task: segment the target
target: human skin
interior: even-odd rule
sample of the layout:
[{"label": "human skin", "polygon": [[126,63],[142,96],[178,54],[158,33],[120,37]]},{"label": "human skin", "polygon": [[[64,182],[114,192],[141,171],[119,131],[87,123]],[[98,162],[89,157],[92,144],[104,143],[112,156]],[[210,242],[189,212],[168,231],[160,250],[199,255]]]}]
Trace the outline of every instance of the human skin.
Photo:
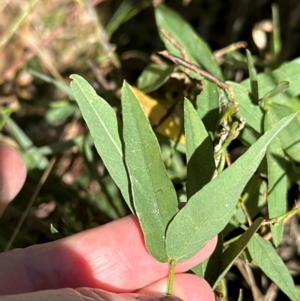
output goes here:
[{"label": "human skin", "polygon": [[[143,235],[136,217],[131,215],[101,226],[53,242],[10,251],[0,254],[0,292],[2,300],[62,300],[66,301],[85,300],[128,301],[134,300],[147,301],[161,300],[167,289],[169,267],[168,263],[160,263],[150,256],[145,246]],[[190,259],[177,265],[172,295],[176,296],[167,300],[181,300],[196,301],[200,300],[215,301],[213,291],[204,280],[194,275],[183,273],[208,257],[214,249],[216,244],[216,239],[212,239],[200,252]],[[3,212],[8,203],[13,199],[23,185],[26,175],[26,170],[23,160],[15,150],[0,145],[0,207]]]}]

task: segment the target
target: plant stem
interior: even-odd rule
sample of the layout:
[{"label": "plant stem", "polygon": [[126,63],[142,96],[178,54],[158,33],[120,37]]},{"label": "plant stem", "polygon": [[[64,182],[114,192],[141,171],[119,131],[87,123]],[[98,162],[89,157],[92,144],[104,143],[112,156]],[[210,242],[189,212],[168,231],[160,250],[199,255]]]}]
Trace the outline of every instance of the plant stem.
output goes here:
[{"label": "plant stem", "polygon": [[171,260],[170,263],[170,268],[169,273],[168,284],[167,295],[170,296],[172,292],[174,279],[175,272],[176,262],[175,260]]}]

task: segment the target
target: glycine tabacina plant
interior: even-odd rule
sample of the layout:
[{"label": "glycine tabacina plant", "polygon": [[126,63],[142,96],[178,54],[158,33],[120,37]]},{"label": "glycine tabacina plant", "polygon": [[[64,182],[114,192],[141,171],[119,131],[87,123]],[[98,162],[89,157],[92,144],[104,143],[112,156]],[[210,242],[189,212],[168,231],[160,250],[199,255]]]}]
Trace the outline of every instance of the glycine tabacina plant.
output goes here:
[{"label": "glycine tabacina plant", "polygon": [[[257,74],[249,50],[246,55],[250,77],[241,83],[225,82],[221,71],[214,59],[208,46],[179,15],[160,4],[155,10],[156,21],[160,36],[167,50],[161,53],[172,61],[178,66],[153,66],[146,68],[139,79],[138,88],[132,87],[124,80],[121,97],[122,120],[115,111],[103,98],[99,96],[88,82],[78,75],[72,75],[71,88],[92,136],[97,150],[112,178],[119,188],[130,210],[138,217],[149,253],[160,262],[170,262],[169,288],[167,293],[171,294],[172,284],[176,263],[186,260],[197,253],[211,239],[222,232],[232,221],[243,220],[243,211],[240,205],[243,195],[254,193],[254,189],[260,189],[254,174],[261,166],[261,162],[265,157],[267,164],[266,172],[268,177],[268,207],[273,243],[278,246],[282,237],[283,221],[287,213],[284,199],[287,188],[283,168],[277,161],[278,157],[284,158],[286,152],[292,159],[299,161],[299,145],[294,143],[296,134],[299,130],[299,122],[296,110],[287,105],[290,98],[300,93],[299,83],[300,65],[299,58],[277,69],[271,74]],[[155,90],[167,80],[175,70],[183,72],[189,77],[202,82],[202,91],[193,103],[185,97],[183,108],[184,140],[182,152],[186,154],[186,204],[182,209],[178,209],[178,196],[173,184],[168,175],[157,138],[141,103],[140,94]],[[215,288],[236,259],[246,248],[251,257],[265,273],[269,277],[293,300],[299,300],[293,281],[286,267],[270,242],[256,234],[261,225],[267,221],[260,217],[247,226],[243,234],[238,237],[224,250],[220,234],[218,246],[222,256],[218,258],[212,254],[210,261],[194,272],[204,277]],[[249,149],[235,161],[226,167],[227,146],[240,134]],[[211,259],[218,268],[212,274],[209,268]],[[179,130],[177,143],[181,134]]]}]

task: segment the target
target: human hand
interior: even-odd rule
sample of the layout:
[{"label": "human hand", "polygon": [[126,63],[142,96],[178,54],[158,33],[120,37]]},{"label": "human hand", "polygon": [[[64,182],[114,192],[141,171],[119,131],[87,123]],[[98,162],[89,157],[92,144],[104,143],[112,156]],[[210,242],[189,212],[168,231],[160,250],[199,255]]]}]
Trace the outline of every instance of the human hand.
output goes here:
[{"label": "human hand", "polygon": [[[33,300],[75,301],[79,300],[114,301],[154,301],[163,300],[167,287],[169,265],[158,262],[147,252],[141,230],[137,218],[131,215],[108,224],[73,235],[54,242],[29,247],[25,249],[18,249],[0,254],[0,295],[5,295],[4,300]],[[194,301],[198,300],[213,301],[215,296],[208,284],[202,279],[194,275],[183,273],[208,257],[212,252],[216,244],[216,239],[212,239],[197,255],[183,263],[178,264],[174,281],[173,295],[179,298],[171,296],[168,300],[182,300]],[[26,174],[26,168],[20,156],[12,149],[0,145],[0,213],[2,213],[7,205],[16,195],[24,182]]]}]

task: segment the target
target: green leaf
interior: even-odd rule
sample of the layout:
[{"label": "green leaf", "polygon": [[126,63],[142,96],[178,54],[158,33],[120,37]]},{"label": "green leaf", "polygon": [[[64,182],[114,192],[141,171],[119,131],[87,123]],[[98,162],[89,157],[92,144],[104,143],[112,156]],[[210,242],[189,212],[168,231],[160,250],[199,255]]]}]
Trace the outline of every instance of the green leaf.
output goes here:
[{"label": "green leaf", "polygon": [[251,148],[220,175],[205,186],[200,191],[193,195],[184,208],[180,210],[170,224],[167,231],[166,246],[167,253],[170,259],[179,261],[183,261],[189,258],[198,252],[205,244],[210,239],[222,230],[226,225],[232,216],[240,195],[249,180],[259,165],[265,153],[267,146],[278,133],[283,128],[297,115],[293,114],[277,123],[274,127],[263,135]]},{"label": "green leaf", "polygon": [[[252,218],[256,216],[262,209],[266,204],[266,195],[267,193],[266,184],[261,178],[259,172],[253,175],[247,184],[244,190],[241,198],[241,202],[246,206],[248,214]],[[244,211],[240,205],[239,206],[234,215],[234,220],[238,222],[239,224],[243,224],[247,223],[247,218]]]},{"label": "green leaf", "polygon": [[299,301],[300,297],[296,290],[290,273],[280,257],[270,242],[266,240],[258,235],[255,235],[250,241],[247,247],[252,258],[266,275],[293,301]]},{"label": "green leaf", "polygon": [[262,99],[274,98],[274,96],[275,96],[286,91],[287,90],[289,86],[289,82],[287,81],[281,81],[270,91],[264,95]]},{"label": "green leaf", "polygon": [[[299,86],[300,78],[300,58],[298,58],[285,64],[280,67],[269,74],[267,73],[262,73],[257,76],[258,83],[259,87],[259,93],[260,97],[264,95],[270,91],[276,86],[278,82],[285,81],[289,81],[289,88],[283,93],[272,98],[272,102],[273,101],[277,103],[284,104],[292,97],[300,94],[300,84]],[[242,82],[241,84],[248,89],[250,86],[250,80],[248,79]]]},{"label": "green leaf", "polygon": [[55,234],[60,232],[54,227],[52,223],[50,225],[50,230],[51,234]]},{"label": "green leaf", "polygon": [[197,111],[199,116],[202,120],[208,133],[213,137],[217,127],[219,116],[219,94],[217,85],[214,83],[205,79],[202,81],[203,89],[201,93],[197,98],[196,103]]},{"label": "green leaf", "polygon": [[244,119],[248,125],[258,132],[258,133],[262,133],[263,112],[259,106],[254,103],[248,90],[243,86],[239,84],[232,82],[228,82],[230,85],[234,93],[236,101],[237,101],[238,105],[238,109],[237,116]]},{"label": "green leaf", "polygon": [[156,90],[162,86],[169,78],[170,74],[174,71],[174,66],[163,66],[155,64],[151,64],[145,68],[142,73],[138,80],[138,88],[142,90],[146,93],[149,93]]},{"label": "green leaf", "polygon": [[256,103],[258,104],[259,97],[258,90],[258,86],[257,79],[256,70],[254,66],[254,63],[252,58],[251,53],[248,49],[246,49],[247,65],[248,63],[249,76],[251,89],[250,90],[253,98],[255,102]]},{"label": "green leaf", "polygon": [[[159,29],[165,30],[172,38],[176,40],[184,50],[190,62],[195,64],[201,66],[214,75],[221,79],[222,79],[222,74],[220,69],[213,57],[212,53],[208,46],[196,33],[192,27],[175,12],[163,5],[159,5],[155,10],[156,23]],[[164,35],[160,33],[160,36],[165,45],[166,49],[173,54],[182,57],[180,50],[173,45]],[[198,78],[200,77],[194,74],[193,73],[193,77]]]},{"label": "green leaf", "polygon": [[147,248],[153,257],[162,262],[166,262],[168,259],[165,249],[165,235],[167,226],[178,210],[178,204],[175,190],[172,183],[169,179],[162,160],[158,143],[150,124],[140,105],[138,100],[135,94],[129,85],[125,82],[123,86],[122,95],[123,135],[125,146],[125,158],[126,164],[130,177],[130,181],[134,206],[135,210],[140,222],[145,238]]},{"label": "green leaf", "polygon": [[192,195],[198,191],[212,179],[215,169],[215,163],[213,153],[213,149],[212,142],[202,122],[193,106],[189,100],[185,99],[184,104],[184,115],[186,139],[187,170],[186,188],[187,192],[187,198],[189,199]]},{"label": "green leaf", "polygon": [[[269,218],[273,218],[281,215],[285,213],[287,208],[287,194],[288,186],[287,188],[286,165],[286,161],[284,157],[284,152],[280,142],[279,135],[272,140],[267,149],[266,156],[267,160],[268,188],[268,206]],[[271,225],[272,239],[275,245],[278,246],[282,238],[283,232],[283,220],[281,222],[275,225]],[[266,111],[265,117],[264,121],[265,131],[272,128],[277,121],[277,117],[272,114],[271,109]]]},{"label": "green leaf", "polygon": [[51,124],[56,122],[60,122],[64,121],[71,116],[74,116],[75,113],[79,111],[78,107],[75,103],[75,102],[70,103],[69,101],[57,101],[50,103],[50,107],[47,111],[45,115],[45,118],[47,122]]},{"label": "green leaf", "polygon": [[211,256],[209,257],[205,272],[204,278],[210,285],[213,284],[213,279],[217,278],[220,272],[222,258],[223,248],[223,244],[224,242],[222,233],[218,233],[218,241],[215,249]]},{"label": "green leaf", "polygon": [[10,117],[6,117],[5,120],[6,129],[10,134],[17,142],[23,151],[22,155],[24,160],[25,160],[26,164],[28,170],[35,169],[45,170],[49,163],[47,158],[40,153],[38,149],[33,142],[20,126],[12,119]]},{"label": "green leaf", "polygon": [[221,266],[218,277],[214,279],[210,279],[209,283],[210,283],[214,290],[218,284],[226,274],[233,264],[235,260],[243,251],[247,246],[250,240],[260,227],[264,219],[260,217],[252,223],[252,225],[234,242],[225,250],[222,256]]},{"label": "green leaf", "polygon": [[[300,163],[300,116],[297,116],[279,135],[283,150],[294,160]],[[296,111],[287,106],[274,103],[270,103],[267,107],[273,117],[274,121],[278,121]]]},{"label": "green leaf", "polygon": [[67,95],[71,98],[73,98],[73,94],[72,91],[69,86],[63,83],[62,83],[55,79],[39,72],[32,70],[30,70],[28,71],[36,77],[42,80],[47,83],[49,83],[53,85],[59,90],[66,94]]},{"label": "green leaf", "polygon": [[82,114],[88,126],[98,152],[111,176],[119,188],[127,204],[133,213],[129,191],[129,185],[127,173],[125,166],[123,155],[122,145],[119,132],[119,128],[121,124],[116,115],[113,109],[104,99],[97,95],[94,89],[88,82],[78,75],[72,75],[71,77],[72,81],[71,86],[74,96],[80,108]]},{"label": "green leaf", "polygon": [[142,10],[150,6],[152,1],[148,0],[123,0],[120,5],[111,18],[106,26],[106,31],[111,35],[124,23],[129,20],[136,15]]}]

